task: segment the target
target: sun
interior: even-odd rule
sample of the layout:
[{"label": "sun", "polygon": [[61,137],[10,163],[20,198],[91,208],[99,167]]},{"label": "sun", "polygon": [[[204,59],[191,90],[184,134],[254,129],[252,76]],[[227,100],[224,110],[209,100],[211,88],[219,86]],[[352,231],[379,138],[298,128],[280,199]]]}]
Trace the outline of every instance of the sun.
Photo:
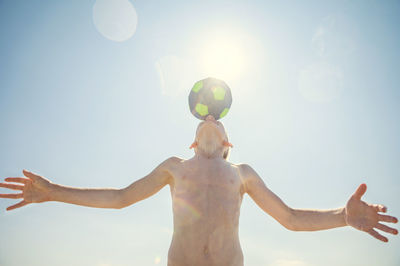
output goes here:
[{"label": "sun", "polygon": [[246,52],[239,33],[231,33],[223,31],[214,31],[214,32],[205,34],[201,39],[205,41],[198,47],[199,51],[199,58],[200,68],[204,75],[210,77],[216,77],[216,78],[228,81],[235,79],[240,76],[243,71],[245,71],[246,65]]}]

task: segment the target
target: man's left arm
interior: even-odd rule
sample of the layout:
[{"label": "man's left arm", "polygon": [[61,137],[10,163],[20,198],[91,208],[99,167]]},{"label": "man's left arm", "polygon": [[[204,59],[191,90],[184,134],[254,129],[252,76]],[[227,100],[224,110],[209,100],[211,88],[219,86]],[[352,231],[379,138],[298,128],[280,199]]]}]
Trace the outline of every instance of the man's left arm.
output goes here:
[{"label": "man's left arm", "polygon": [[384,222],[397,223],[398,219],[392,216],[380,214],[378,212],[386,212],[388,208],[379,204],[370,204],[360,200],[366,189],[366,184],[361,184],[356,191],[350,198],[345,207],[335,209],[323,210],[299,209],[290,208],[276,195],[272,191],[268,189],[263,181],[251,167],[247,165],[240,165],[240,172],[244,184],[245,190],[256,203],[266,212],[288,229],[294,231],[313,231],[324,230],[349,225],[357,229],[368,233],[379,240],[386,242],[389,240],[374,229],[378,229],[391,234],[398,234],[397,230],[381,223]]},{"label": "man's left arm", "polygon": [[323,210],[315,209],[291,209],[291,217],[290,221],[291,225],[291,229],[294,231],[313,231],[324,230],[338,227],[342,227],[347,225],[345,217],[345,206],[340,208]]},{"label": "man's left arm", "polygon": [[370,204],[361,200],[361,198],[366,191],[366,184],[361,184],[350,198],[345,207],[332,210],[315,210],[293,209],[292,220],[294,231],[314,231],[349,225],[357,229],[368,233],[379,240],[384,242],[388,242],[388,239],[376,231],[377,229],[396,235],[399,231],[381,223],[384,222],[397,223],[398,221],[396,217],[381,214],[378,212],[386,213],[387,207],[380,204]]}]

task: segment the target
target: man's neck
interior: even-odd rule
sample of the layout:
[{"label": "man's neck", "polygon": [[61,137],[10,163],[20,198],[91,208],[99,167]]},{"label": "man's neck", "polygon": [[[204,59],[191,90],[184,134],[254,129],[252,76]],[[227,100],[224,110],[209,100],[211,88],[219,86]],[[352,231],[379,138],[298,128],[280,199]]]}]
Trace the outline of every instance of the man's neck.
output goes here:
[{"label": "man's neck", "polygon": [[209,159],[224,159],[223,156],[223,151],[219,150],[219,149],[212,153],[213,154],[208,154],[204,152],[200,149],[199,148],[195,154],[195,158],[211,160]]}]

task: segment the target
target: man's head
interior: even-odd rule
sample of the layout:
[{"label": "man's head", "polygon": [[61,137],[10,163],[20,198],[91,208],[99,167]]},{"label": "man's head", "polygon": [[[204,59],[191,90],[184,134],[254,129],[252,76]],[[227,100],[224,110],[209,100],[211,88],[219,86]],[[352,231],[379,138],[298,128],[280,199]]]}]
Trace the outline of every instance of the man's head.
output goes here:
[{"label": "man's head", "polygon": [[230,148],[233,144],[229,143],[227,134],[223,125],[221,122],[215,120],[213,116],[209,115],[206,120],[200,123],[197,128],[196,133],[195,140],[190,148],[195,148],[195,152],[196,154],[200,153],[205,156],[209,157],[221,155],[225,160],[228,157]]}]

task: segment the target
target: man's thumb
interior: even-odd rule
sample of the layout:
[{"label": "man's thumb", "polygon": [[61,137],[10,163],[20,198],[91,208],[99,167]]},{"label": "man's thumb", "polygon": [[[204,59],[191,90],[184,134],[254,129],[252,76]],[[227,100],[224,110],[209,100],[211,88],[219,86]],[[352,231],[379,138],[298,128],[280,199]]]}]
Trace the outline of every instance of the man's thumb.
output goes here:
[{"label": "man's thumb", "polygon": [[357,189],[355,193],[354,192],[353,197],[359,200],[360,200],[362,196],[363,196],[366,191],[367,187],[365,183],[362,183]]},{"label": "man's thumb", "polygon": [[36,179],[37,177],[38,176],[33,173],[25,169],[23,169],[23,174],[27,177],[31,178],[32,179]]}]

